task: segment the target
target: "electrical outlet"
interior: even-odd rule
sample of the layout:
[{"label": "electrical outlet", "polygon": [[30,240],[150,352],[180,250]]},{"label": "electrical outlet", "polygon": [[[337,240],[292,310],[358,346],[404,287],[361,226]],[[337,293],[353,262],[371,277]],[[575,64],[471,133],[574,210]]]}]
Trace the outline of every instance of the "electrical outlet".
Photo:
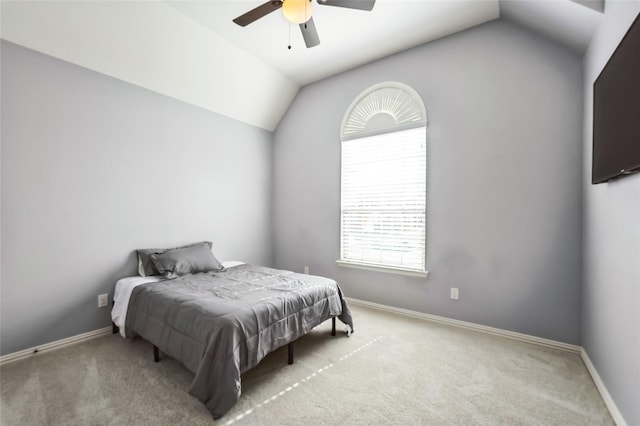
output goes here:
[{"label": "electrical outlet", "polygon": [[108,306],[108,294],[102,294],[98,295],[98,307],[100,308]]},{"label": "electrical outlet", "polygon": [[454,287],[450,288],[450,298],[454,300],[458,300],[459,298],[459,289],[457,288],[452,288]]},{"label": "electrical outlet", "polygon": [[307,274],[308,276],[309,272],[309,266],[304,266],[304,274]]}]

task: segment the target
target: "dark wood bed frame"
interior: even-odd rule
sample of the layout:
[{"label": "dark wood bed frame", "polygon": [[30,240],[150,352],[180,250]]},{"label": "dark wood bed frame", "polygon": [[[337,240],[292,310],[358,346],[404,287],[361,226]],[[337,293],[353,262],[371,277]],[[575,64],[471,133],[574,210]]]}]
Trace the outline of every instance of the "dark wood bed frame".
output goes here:
[{"label": "dark wood bed frame", "polygon": [[[294,342],[290,342],[288,345],[288,363],[289,365],[293,364],[294,360]],[[153,345],[153,350],[154,362],[160,362],[160,354],[159,350],[157,346]],[[336,317],[332,317],[332,331],[331,335],[334,336],[336,335]],[[119,332],[119,327],[112,322],[112,333],[115,334]]]}]

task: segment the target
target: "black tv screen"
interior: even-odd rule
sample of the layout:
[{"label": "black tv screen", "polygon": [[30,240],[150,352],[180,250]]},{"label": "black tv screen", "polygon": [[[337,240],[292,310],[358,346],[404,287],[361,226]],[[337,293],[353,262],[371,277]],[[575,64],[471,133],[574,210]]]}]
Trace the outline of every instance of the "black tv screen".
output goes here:
[{"label": "black tv screen", "polygon": [[640,14],[639,14],[594,83],[593,153],[592,172],[592,184],[604,182],[640,171]]}]

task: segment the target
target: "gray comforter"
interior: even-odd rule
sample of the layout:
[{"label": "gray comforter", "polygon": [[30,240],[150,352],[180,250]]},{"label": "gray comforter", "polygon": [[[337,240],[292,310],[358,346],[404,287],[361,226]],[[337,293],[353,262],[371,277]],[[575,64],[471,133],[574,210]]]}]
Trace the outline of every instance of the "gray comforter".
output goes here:
[{"label": "gray comforter", "polygon": [[140,285],[132,291],[125,326],[128,337],[138,335],[157,346],[162,352],[180,361],[196,375],[188,392],[203,402],[216,419],[221,417],[238,401],[241,391],[241,373],[256,366],[268,353],[297,339],[328,318],[337,316],[353,330],[351,315],[337,283],[331,279],[245,264],[221,271],[189,275],[170,280]]}]

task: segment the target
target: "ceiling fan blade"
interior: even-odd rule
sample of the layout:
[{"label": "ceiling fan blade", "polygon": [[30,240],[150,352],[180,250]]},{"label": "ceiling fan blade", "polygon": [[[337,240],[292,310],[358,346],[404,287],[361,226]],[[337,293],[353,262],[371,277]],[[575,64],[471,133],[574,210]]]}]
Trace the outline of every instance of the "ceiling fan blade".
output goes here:
[{"label": "ceiling fan blade", "polygon": [[237,24],[243,27],[257,20],[282,7],[282,0],[270,0],[263,4],[236,18],[232,20]]},{"label": "ceiling fan blade", "polygon": [[300,28],[307,48],[310,48],[319,45],[320,43],[319,37],[312,16],[306,23],[300,24]]},{"label": "ceiling fan blade", "polygon": [[373,9],[376,0],[317,0],[318,4],[332,6],[369,11]]}]

